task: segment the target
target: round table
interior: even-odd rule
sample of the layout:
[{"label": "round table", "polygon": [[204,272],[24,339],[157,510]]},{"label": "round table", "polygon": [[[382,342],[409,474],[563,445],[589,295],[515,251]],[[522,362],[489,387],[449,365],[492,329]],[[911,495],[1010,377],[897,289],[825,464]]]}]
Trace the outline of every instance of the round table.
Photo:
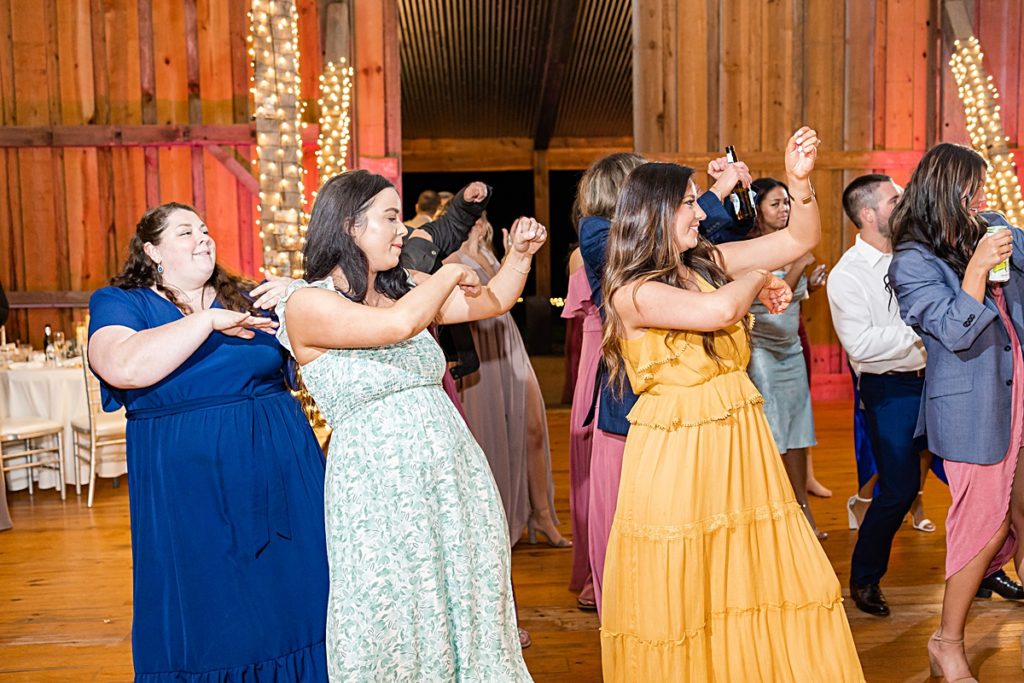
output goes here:
[{"label": "round table", "polygon": [[[71,419],[87,416],[88,408],[84,372],[81,367],[37,367],[30,365],[0,370],[0,420],[6,417],[44,417],[64,424],[63,440],[66,478],[65,486],[70,488],[74,487],[76,461],[74,457]],[[124,445],[104,448],[97,456],[97,477],[117,477],[127,472]],[[17,470],[5,473],[7,489],[12,491],[28,488],[28,470]],[[31,469],[40,488],[55,488],[57,484],[56,472],[46,468]],[[79,482],[88,483],[88,466],[82,463],[78,467]]]}]

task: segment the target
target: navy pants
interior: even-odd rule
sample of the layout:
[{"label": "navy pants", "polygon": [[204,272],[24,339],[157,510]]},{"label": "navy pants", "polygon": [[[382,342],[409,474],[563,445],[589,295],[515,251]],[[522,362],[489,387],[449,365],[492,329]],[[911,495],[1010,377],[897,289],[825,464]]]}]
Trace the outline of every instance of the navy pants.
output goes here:
[{"label": "navy pants", "polygon": [[880,375],[864,373],[860,378],[860,394],[867,420],[868,431],[874,451],[879,478],[875,496],[861,524],[851,563],[851,582],[858,585],[878,584],[886,572],[893,540],[915,500],[920,484],[920,454],[926,445],[923,438],[915,439],[914,435],[922,396],[924,379],[911,375]]}]

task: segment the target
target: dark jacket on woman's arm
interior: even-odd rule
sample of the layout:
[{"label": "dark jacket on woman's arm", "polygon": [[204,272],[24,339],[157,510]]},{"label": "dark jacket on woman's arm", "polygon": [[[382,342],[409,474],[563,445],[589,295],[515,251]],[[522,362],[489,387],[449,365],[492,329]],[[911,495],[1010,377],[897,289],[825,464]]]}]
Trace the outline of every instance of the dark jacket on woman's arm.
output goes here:
[{"label": "dark jacket on woman's arm", "polygon": [[431,240],[418,237],[410,237],[411,231],[406,236],[400,258],[401,265],[407,269],[432,274],[441,267],[443,260],[458,250],[466,240],[473,226],[483,213],[492,195],[492,188],[487,186],[487,195],[482,202],[469,202],[464,199],[465,187],[451,199],[444,214],[433,221],[419,227],[431,236]]}]

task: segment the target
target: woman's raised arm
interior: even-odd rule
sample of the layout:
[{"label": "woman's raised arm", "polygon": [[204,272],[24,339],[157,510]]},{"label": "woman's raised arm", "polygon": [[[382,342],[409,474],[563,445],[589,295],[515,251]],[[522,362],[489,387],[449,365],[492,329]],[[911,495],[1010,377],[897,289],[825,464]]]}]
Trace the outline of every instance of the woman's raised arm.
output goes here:
[{"label": "woman's raised arm", "polygon": [[726,243],[718,246],[723,259],[723,266],[728,274],[735,278],[751,270],[760,269],[775,270],[795,261],[804,254],[812,250],[820,242],[821,230],[819,210],[809,178],[817,157],[817,149],[820,142],[815,131],[805,125],[791,137],[787,144],[785,159],[788,186],[793,197],[789,227],[758,238],[743,241]]}]

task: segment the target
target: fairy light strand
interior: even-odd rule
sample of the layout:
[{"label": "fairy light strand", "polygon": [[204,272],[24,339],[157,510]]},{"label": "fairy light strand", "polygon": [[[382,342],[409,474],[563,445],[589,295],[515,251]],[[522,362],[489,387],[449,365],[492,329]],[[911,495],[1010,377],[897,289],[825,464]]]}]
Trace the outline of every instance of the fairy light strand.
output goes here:
[{"label": "fairy light strand", "polygon": [[258,168],[260,237],[263,244],[263,273],[297,278],[303,275],[302,255],[305,233],[301,124],[302,101],[300,91],[298,32],[298,16],[294,0],[253,0],[250,14],[251,30],[248,36],[249,54],[253,62],[251,90],[254,99],[257,145],[256,164]]},{"label": "fairy light strand", "polygon": [[991,75],[987,75],[983,63],[983,56],[978,39],[972,35],[967,41],[955,40],[949,64],[957,84],[959,96],[964,108],[967,129],[974,148],[988,161],[990,168],[986,185],[987,206],[1003,211],[1012,225],[1024,226],[1024,199],[1016,172],[1014,157],[1008,146],[1010,140],[1005,134],[1001,118],[998,92]]},{"label": "fairy light strand", "polygon": [[321,184],[332,177],[347,170],[347,160],[351,139],[351,129],[350,108],[352,93],[352,80],[354,71],[346,62],[345,58],[341,58],[339,62],[330,61],[326,63],[320,78],[320,93],[318,101],[319,114],[319,129],[317,159]]}]

